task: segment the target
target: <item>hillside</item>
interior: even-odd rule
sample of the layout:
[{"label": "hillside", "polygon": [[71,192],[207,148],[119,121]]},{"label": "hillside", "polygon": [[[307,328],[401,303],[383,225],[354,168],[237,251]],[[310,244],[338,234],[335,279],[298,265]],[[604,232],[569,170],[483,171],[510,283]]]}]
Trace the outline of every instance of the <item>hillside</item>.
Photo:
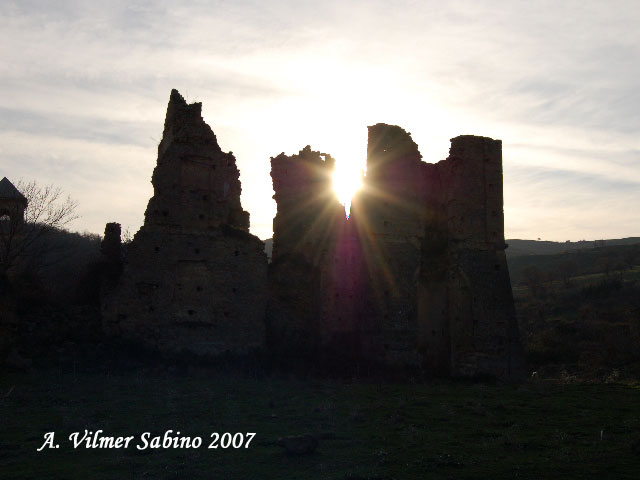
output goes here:
[{"label": "hillside", "polygon": [[621,271],[630,269],[636,265],[640,265],[640,243],[626,245],[609,245],[600,247],[570,250],[562,253],[539,255],[532,254],[508,257],[508,264],[512,286],[524,282],[524,277],[531,274],[532,266],[547,280],[566,280],[570,277],[598,274],[608,274],[615,271]]},{"label": "hillside", "polygon": [[604,246],[628,245],[640,243],[640,237],[628,237],[620,239],[592,240],[591,241],[583,240],[575,242],[560,242],[533,240],[511,239],[506,240],[508,247],[506,251],[507,258],[529,255],[548,255],[565,253],[580,250],[586,250]]},{"label": "hillside", "polygon": [[[591,241],[583,240],[575,242],[560,242],[533,240],[513,239],[505,240],[508,245],[506,253],[508,259],[524,256],[537,255],[549,255],[560,254],[582,250],[588,250],[605,246],[612,246],[640,244],[640,237],[629,237],[620,239],[593,240]],[[269,260],[271,259],[273,244],[273,238],[264,240],[265,248],[265,252]]]}]

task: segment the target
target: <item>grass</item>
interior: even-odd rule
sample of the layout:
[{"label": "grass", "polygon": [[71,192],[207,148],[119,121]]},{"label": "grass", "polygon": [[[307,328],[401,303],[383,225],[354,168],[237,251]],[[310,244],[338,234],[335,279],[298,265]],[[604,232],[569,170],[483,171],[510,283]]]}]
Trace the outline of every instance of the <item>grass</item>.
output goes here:
[{"label": "grass", "polygon": [[[304,380],[276,377],[258,377],[204,370],[188,372],[139,370],[118,375],[72,372],[53,369],[34,373],[6,374],[0,377],[0,478],[96,479],[181,478],[238,479],[348,479],[595,478],[637,479],[640,471],[640,386],[618,384],[574,385],[533,381],[517,386],[457,382],[398,384],[361,381]],[[101,429],[111,435],[139,435],[147,430],[158,436],[168,429],[203,438],[203,446],[196,450],[74,450],[67,438],[70,432]],[[319,447],[311,456],[289,457],[276,443],[278,437],[311,433],[319,439]],[[249,449],[206,449],[211,432],[257,432]],[[48,431],[55,431],[59,449],[36,452]]]}]

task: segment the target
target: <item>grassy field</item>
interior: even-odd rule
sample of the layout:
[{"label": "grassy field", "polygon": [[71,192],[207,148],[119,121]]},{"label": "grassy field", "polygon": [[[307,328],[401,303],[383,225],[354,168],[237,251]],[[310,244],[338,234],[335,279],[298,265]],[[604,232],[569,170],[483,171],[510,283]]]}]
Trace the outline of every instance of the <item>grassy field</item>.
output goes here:
[{"label": "grassy field", "polygon": [[[590,385],[532,382],[516,386],[457,382],[398,384],[369,381],[300,380],[281,377],[262,377],[207,371],[141,370],[115,376],[105,373],[76,373],[54,369],[45,372],[1,375],[0,380],[0,477],[8,479],[38,478],[57,479],[199,478],[216,479],[336,479],[489,478],[593,478],[638,479],[640,474],[640,386],[613,384]],[[108,435],[139,435],[146,431],[158,436],[170,429],[186,435],[203,437],[203,446],[193,450],[136,450],[134,445],[125,450],[74,450],[68,439],[70,432],[103,429]],[[276,443],[279,437],[312,433],[320,441],[316,452],[305,456],[289,456]],[[207,449],[211,432],[257,432],[248,449]],[[46,432],[55,431],[60,448],[37,452]]]}]

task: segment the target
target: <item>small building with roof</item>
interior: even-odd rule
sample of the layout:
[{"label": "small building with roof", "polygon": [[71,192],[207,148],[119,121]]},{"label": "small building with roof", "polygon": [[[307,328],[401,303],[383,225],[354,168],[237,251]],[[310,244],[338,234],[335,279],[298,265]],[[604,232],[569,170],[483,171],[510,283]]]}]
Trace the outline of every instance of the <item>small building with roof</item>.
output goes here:
[{"label": "small building with roof", "polygon": [[9,220],[13,223],[23,222],[24,218],[24,212],[27,206],[28,202],[27,198],[5,177],[0,182],[0,220]]}]

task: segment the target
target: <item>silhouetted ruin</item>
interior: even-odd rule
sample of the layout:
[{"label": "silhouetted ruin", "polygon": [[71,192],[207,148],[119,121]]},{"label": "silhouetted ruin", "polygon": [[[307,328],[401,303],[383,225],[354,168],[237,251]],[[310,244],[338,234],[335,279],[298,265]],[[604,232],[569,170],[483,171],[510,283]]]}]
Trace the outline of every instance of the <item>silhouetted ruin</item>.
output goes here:
[{"label": "silhouetted ruin", "polygon": [[113,287],[117,282],[122,272],[123,266],[124,255],[121,236],[121,225],[114,222],[106,223],[104,236],[101,242],[100,248],[103,264],[103,279],[106,284],[104,288]]},{"label": "silhouetted ruin", "polygon": [[122,276],[116,288],[105,293],[102,304],[103,326],[108,333],[136,340],[165,352],[189,351],[201,354],[244,353],[264,346],[265,331],[264,316],[267,288],[267,264],[261,240],[248,233],[250,215],[241,208],[239,174],[233,154],[222,151],[212,130],[202,119],[200,102],[188,105],[177,91],[173,89],[167,111],[163,136],[158,148],[158,162],[153,174],[154,196],[150,199],[145,215],[145,222],[129,246]]},{"label": "silhouetted ruin", "polygon": [[103,296],[103,322],[106,330],[170,352],[185,350],[200,353],[244,352],[266,346],[275,356],[355,365],[363,363],[393,367],[414,366],[442,375],[491,375],[504,378],[522,373],[522,355],[505,254],[501,141],[483,137],[461,136],[453,138],[448,159],[434,164],[425,163],[410,135],[400,127],[380,124],[369,127],[367,174],[347,219],[332,187],[333,157],[306,147],[294,156],[280,155],[271,159],[277,214],[274,220],[273,255],[268,274],[262,242],[248,233],[249,217],[241,208],[239,174],[232,154],[222,152],[211,129],[201,119],[201,103],[189,104],[173,89],[153,180],[154,192],[147,209],[144,224],[129,247],[123,273],[117,286]]},{"label": "silhouetted ruin", "polygon": [[300,349],[317,353],[326,358],[354,359],[393,366],[416,365],[438,374],[468,375],[487,374],[503,377],[518,375],[523,364],[514,306],[504,250],[501,142],[484,137],[462,136],[453,139],[449,158],[436,164],[425,164],[411,136],[399,127],[380,124],[369,127],[367,171],[363,186],[353,200],[350,218],[336,214],[335,197],[324,199],[311,188],[323,188],[330,178],[330,165],[319,168],[318,154],[307,148],[292,157],[281,155],[271,160],[278,211],[274,225],[273,261],[270,275],[272,293],[267,316],[275,350]]}]

